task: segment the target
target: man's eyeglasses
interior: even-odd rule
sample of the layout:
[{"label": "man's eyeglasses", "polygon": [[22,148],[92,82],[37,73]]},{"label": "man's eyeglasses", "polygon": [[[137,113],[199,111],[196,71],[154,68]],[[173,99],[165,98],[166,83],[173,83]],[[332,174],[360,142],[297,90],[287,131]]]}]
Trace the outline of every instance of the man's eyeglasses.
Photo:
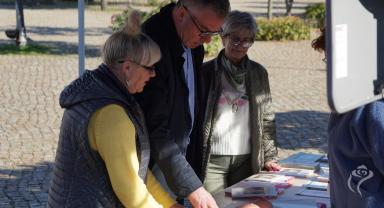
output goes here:
[{"label": "man's eyeglasses", "polygon": [[200,36],[204,37],[208,37],[218,35],[222,33],[222,30],[221,27],[219,31],[207,31],[201,28],[200,24],[198,24],[196,20],[192,14],[191,14],[189,10],[186,6],[182,5],[182,7],[186,10],[190,17],[190,18],[195,26],[199,31],[200,32]]},{"label": "man's eyeglasses", "polygon": [[245,48],[248,48],[252,46],[254,42],[254,40],[253,39],[249,39],[241,40],[240,38],[231,36],[232,35],[226,35],[223,37],[227,37],[228,36],[230,40],[231,44],[237,47],[237,46],[241,46]]},{"label": "man's eyeglasses", "polygon": [[120,64],[128,61],[137,65],[141,67],[149,72],[154,72],[155,68],[155,66],[145,66],[137,63],[131,60],[119,60],[118,63],[120,63]]}]

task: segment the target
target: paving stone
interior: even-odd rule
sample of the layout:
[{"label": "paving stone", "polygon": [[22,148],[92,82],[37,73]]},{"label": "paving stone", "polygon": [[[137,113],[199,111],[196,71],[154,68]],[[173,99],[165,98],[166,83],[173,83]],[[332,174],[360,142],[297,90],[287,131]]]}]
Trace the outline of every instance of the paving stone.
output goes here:
[{"label": "paving stone", "polygon": [[[77,43],[77,9],[24,8],[28,36],[37,42],[49,45],[59,51],[49,55],[0,55],[0,62],[0,191],[0,208],[29,207],[46,207],[49,184],[51,178],[61,119],[63,111],[59,106],[58,100],[60,91],[71,81],[78,76]],[[326,97],[326,77],[325,64],[321,61],[323,55],[313,50],[310,45],[311,41],[281,42],[270,42],[256,41],[249,51],[249,57],[263,65],[268,70],[273,100],[273,108],[276,113],[277,137],[279,156],[284,157],[299,151],[312,152],[322,152],[326,151],[327,129],[327,124],[329,113]],[[87,55],[85,62],[88,69],[96,68],[101,63],[99,48],[111,32],[109,26],[111,14],[118,12],[104,12],[86,10],[85,16]],[[4,36],[3,30],[15,28],[15,10],[11,7],[4,7],[0,5],[0,44],[12,42]],[[260,10],[253,10],[253,15],[265,11],[265,1],[259,0],[231,0],[232,8],[248,11],[258,5]],[[320,2],[316,0],[303,0],[300,4]],[[284,1],[276,1],[276,5],[283,5]],[[296,8],[299,13],[302,8]]]}]

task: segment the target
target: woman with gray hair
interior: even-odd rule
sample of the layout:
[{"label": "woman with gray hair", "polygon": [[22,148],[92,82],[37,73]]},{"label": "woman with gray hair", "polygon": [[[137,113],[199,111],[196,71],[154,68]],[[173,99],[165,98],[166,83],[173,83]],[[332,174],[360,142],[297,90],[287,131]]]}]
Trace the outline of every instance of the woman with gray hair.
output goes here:
[{"label": "woman with gray hair", "polygon": [[267,71],[262,65],[249,59],[247,55],[248,49],[252,46],[257,28],[255,21],[249,13],[237,11],[231,11],[228,16],[223,26],[223,32],[221,37],[224,48],[216,58],[204,64],[203,69],[203,93],[206,100],[204,121],[202,122],[203,134],[201,144],[203,155],[200,165],[201,177],[207,190],[211,193],[215,193],[244,179],[264,169],[271,171],[277,171],[281,167],[276,163],[277,151],[275,144],[275,125],[274,114],[271,109],[271,97]]},{"label": "woman with gray hair", "polygon": [[180,207],[177,203],[164,191],[148,169],[150,154],[148,136],[141,109],[134,99],[132,94],[142,91],[147,81],[155,76],[154,65],[161,57],[160,50],[156,43],[140,31],[140,20],[138,12],[133,12],[130,16],[128,23],[122,30],[114,33],[107,39],[102,50],[103,64],[93,71],[87,71],[63,90],[60,96],[60,105],[65,109],[62,121],[53,177],[49,192],[48,207],[168,207]]}]

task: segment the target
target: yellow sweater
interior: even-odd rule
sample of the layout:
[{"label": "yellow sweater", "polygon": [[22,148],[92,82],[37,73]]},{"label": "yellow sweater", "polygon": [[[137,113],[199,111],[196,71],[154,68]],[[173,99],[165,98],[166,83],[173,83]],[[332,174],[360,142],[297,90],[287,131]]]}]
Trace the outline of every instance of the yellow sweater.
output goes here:
[{"label": "yellow sweater", "polygon": [[92,115],[88,128],[88,135],[91,148],[99,153],[106,165],[113,189],[119,199],[125,207],[134,208],[143,208],[152,207],[156,208],[165,207],[169,207],[176,203],[160,185],[150,171],[148,171],[146,186],[138,174],[139,164],[136,149],[135,128],[128,116],[123,108],[115,104],[111,104],[98,110]]}]

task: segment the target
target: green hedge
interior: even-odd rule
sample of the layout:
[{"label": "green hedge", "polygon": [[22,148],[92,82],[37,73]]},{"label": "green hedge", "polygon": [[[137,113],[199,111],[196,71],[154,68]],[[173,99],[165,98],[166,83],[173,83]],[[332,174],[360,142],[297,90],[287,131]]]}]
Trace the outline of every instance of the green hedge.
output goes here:
[{"label": "green hedge", "polygon": [[211,37],[211,42],[207,44],[204,44],[205,54],[205,55],[209,57],[216,56],[221,48],[222,48],[222,43],[221,39],[219,35],[218,35]]},{"label": "green hedge", "polygon": [[159,0],[147,0],[147,4],[152,6],[156,6],[163,3],[165,1]]},{"label": "green hedge", "polygon": [[310,27],[305,24],[303,20],[297,17],[290,16],[288,17],[276,17],[269,20],[265,18],[257,18],[258,27],[258,31],[256,35],[256,40],[282,40],[280,41],[289,40],[305,40],[310,38]]},{"label": "green hedge", "polygon": [[[130,7],[129,7],[123,11],[124,12],[118,14],[114,14],[111,18],[111,23],[110,27],[115,31],[119,30],[125,23],[127,17],[130,11],[134,9]],[[143,23],[147,19],[154,14],[159,12],[162,7],[170,3],[171,2],[175,2],[175,0],[167,0],[160,2],[156,7],[149,12],[145,12],[139,11],[141,14]]]},{"label": "green hedge", "polygon": [[[281,41],[288,40],[305,40],[310,38],[310,27],[301,19],[297,17],[275,17],[270,20],[263,18],[257,18],[258,27],[258,31],[256,35],[256,40],[268,41],[269,40],[277,40]],[[222,47],[221,40],[219,36],[214,36],[209,44],[204,44],[205,52],[207,56],[215,56]],[[113,15],[111,25],[110,27],[115,31],[121,28],[124,24],[127,16],[132,8],[128,8],[128,9],[119,14]],[[144,21],[152,15],[158,12],[160,8],[172,1],[168,0],[164,1],[155,8],[148,13],[142,12],[141,13],[143,20]]]},{"label": "green hedge", "polygon": [[316,27],[318,28],[323,26],[324,24],[325,15],[326,11],[325,3],[319,3],[307,7],[304,15],[305,17],[309,22],[311,26]]}]

